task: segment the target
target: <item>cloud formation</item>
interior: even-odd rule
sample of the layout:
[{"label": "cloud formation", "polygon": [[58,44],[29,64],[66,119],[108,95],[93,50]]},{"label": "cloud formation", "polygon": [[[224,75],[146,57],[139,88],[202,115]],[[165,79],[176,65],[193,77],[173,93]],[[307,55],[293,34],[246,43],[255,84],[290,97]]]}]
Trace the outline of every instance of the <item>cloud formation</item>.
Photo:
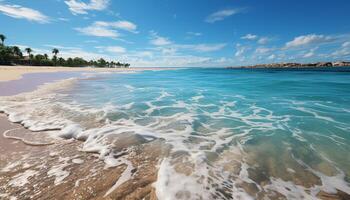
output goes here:
[{"label": "cloud formation", "polygon": [[127,31],[136,33],[137,25],[136,25],[133,23],[132,22],[123,20],[124,21],[109,22],[99,21],[95,22],[95,25],[98,26],[104,27],[108,27],[116,29],[126,30]]},{"label": "cloud formation", "polygon": [[68,7],[71,12],[75,15],[82,14],[88,14],[88,11],[93,10],[99,11],[103,10],[107,8],[109,4],[109,0],[90,0],[90,2],[88,3],[83,2],[79,0],[66,0],[65,3]]},{"label": "cloud formation", "polygon": [[305,54],[304,53],[303,58],[310,58],[315,56],[315,51],[319,48],[315,47],[317,48],[314,48],[310,50]]},{"label": "cloud formation", "polygon": [[174,45],[175,48],[182,49],[186,49],[198,52],[212,52],[217,51],[222,49],[227,45],[224,43],[221,43],[217,44],[182,44]]},{"label": "cloud formation", "polygon": [[246,52],[248,48],[239,44],[236,45],[236,50],[235,57],[240,57],[242,59],[244,57],[244,53]]},{"label": "cloud formation", "polygon": [[50,18],[47,16],[36,10],[29,8],[23,7],[19,5],[10,5],[0,4],[0,12],[7,16],[19,19],[24,19],[35,22],[42,23],[48,23],[50,22]]},{"label": "cloud formation", "polygon": [[313,44],[321,44],[329,42],[335,40],[332,37],[323,35],[309,34],[310,35],[306,35],[295,37],[293,40],[286,43],[285,48],[294,48],[306,46]]},{"label": "cloud formation", "polygon": [[168,45],[173,43],[167,38],[159,36],[157,32],[153,31],[151,31],[150,34],[151,34],[151,38],[150,42],[152,45],[159,46],[163,46]]},{"label": "cloud formation", "polygon": [[272,49],[264,47],[258,47],[255,51],[255,53],[261,54],[265,54],[271,51],[272,51]]},{"label": "cloud formation", "polygon": [[338,49],[331,54],[332,57],[333,55],[333,57],[338,59],[341,58],[345,58],[350,59],[350,42],[344,42],[339,49]]},{"label": "cloud formation", "polygon": [[123,47],[119,46],[109,46],[105,47],[101,47],[106,51],[107,51],[111,53],[116,53],[118,54],[127,52],[125,51],[127,50]]},{"label": "cloud formation", "polygon": [[270,40],[270,38],[266,37],[261,37],[258,41],[259,44],[263,45],[267,44]]},{"label": "cloud formation", "polygon": [[128,21],[105,22],[106,21],[97,21],[92,24],[92,25],[86,27],[82,27],[76,28],[74,29],[85,35],[93,36],[102,37],[116,38],[120,36],[119,32],[116,30],[123,30],[135,33],[137,33],[136,28],[137,30],[137,26],[133,23]]},{"label": "cloud formation", "polygon": [[93,24],[93,25],[86,27],[80,28],[76,28],[74,29],[81,33],[85,35],[91,36],[102,37],[117,38],[120,34],[116,31],[107,27],[97,26]]},{"label": "cloud formation", "polygon": [[206,22],[211,23],[212,23],[223,20],[226,18],[239,13],[241,12],[241,9],[224,9],[226,10],[221,10],[213,13],[208,16],[205,20]]},{"label": "cloud formation", "polygon": [[251,34],[250,33],[246,35],[241,37],[241,39],[251,40],[255,40],[259,37],[257,35]]}]

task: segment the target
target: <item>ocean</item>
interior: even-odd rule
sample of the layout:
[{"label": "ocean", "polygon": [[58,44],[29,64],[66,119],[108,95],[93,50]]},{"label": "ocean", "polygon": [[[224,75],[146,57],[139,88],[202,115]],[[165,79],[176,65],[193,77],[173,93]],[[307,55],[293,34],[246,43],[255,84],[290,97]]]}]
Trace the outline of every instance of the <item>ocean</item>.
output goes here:
[{"label": "ocean", "polygon": [[[8,114],[11,121],[21,123],[27,128],[34,131],[55,130],[55,136],[66,139],[72,138],[84,141],[82,151],[98,153],[99,157],[104,160],[107,166],[115,166],[120,164],[120,159],[115,157],[120,153],[114,140],[119,140],[118,135],[127,134],[140,136],[140,145],[158,140],[169,149],[159,164],[157,181],[153,184],[158,199],[250,199],[277,198],[281,197],[289,199],[317,199],[322,191],[329,194],[340,193],[350,194],[350,68],[326,70],[312,69],[304,70],[254,69],[184,69],[162,70],[82,75],[78,78],[65,80],[43,86],[36,91],[9,97],[0,97],[0,110]],[[130,173],[124,181],[132,178]]]}]

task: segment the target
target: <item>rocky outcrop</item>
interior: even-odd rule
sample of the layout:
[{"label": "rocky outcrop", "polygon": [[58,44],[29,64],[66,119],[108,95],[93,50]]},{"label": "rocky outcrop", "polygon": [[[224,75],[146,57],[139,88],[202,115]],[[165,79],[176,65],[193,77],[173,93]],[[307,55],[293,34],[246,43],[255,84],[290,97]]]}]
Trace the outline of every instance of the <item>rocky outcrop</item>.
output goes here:
[{"label": "rocky outcrop", "polygon": [[321,67],[346,67],[346,66],[350,67],[350,62],[343,61],[339,61],[337,62],[326,62],[308,63],[278,63],[264,64],[260,64],[248,66],[232,67],[226,67],[229,68],[302,68]]},{"label": "rocky outcrop", "polygon": [[339,62],[335,62],[334,61],[333,66],[338,67],[350,66],[350,62],[340,61]]}]

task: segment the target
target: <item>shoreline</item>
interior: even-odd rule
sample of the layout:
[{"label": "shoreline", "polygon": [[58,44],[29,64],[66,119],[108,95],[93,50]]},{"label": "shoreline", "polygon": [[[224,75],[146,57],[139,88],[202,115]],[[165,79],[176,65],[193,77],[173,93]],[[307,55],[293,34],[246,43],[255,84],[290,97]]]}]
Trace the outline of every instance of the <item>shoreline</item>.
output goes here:
[{"label": "shoreline", "polygon": [[[38,145],[28,144],[15,136],[31,135],[29,130],[25,129],[22,125],[10,122],[5,114],[0,114],[0,149],[3,153],[0,157],[0,199],[25,199],[27,198],[36,199],[123,199],[126,197],[129,199],[143,199],[156,200],[155,190],[152,185],[157,179],[157,165],[160,151],[160,146],[149,144],[141,149],[136,149],[135,152],[128,152],[127,160],[132,167],[132,177],[124,182],[120,182],[119,187],[114,187],[126,173],[129,173],[127,164],[123,162],[116,166],[106,168],[104,161],[99,159],[97,154],[87,152],[79,151],[83,142],[76,140],[56,140],[52,144],[44,145]],[[14,135],[9,138],[4,137],[4,132],[8,135]]]},{"label": "shoreline", "polygon": [[9,81],[18,80],[22,78],[24,74],[37,73],[44,73],[65,72],[113,72],[134,71],[155,70],[167,70],[171,68],[168,68],[134,68],[103,68],[81,67],[60,67],[40,66],[0,66],[0,83],[3,82]]},{"label": "shoreline", "polygon": [[[144,199],[155,200],[157,199],[153,185],[157,178],[158,171],[157,167],[160,160],[166,152],[163,142],[159,140],[155,140],[151,142],[140,141],[138,137],[134,135],[122,135],[121,138],[129,144],[120,144],[126,148],[129,145],[133,148],[124,152],[120,156],[120,161],[112,166],[107,166],[104,160],[99,159],[99,153],[82,151],[84,142],[74,139],[67,139],[52,137],[51,131],[32,132],[19,123],[15,123],[10,121],[7,114],[0,112],[0,149],[2,153],[0,157],[0,199],[23,199],[27,198],[38,199],[121,199],[127,198],[130,199]],[[48,84],[50,85],[61,80],[54,80],[35,85],[35,89],[24,92],[20,91],[12,95],[20,95],[37,91],[42,86]],[[6,83],[12,84],[26,79],[26,77],[22,79],[10,81]],[[35,71],[30,73],[41,73],[46,74],[46,72],[39,72]],[[61,79],[63,82],[70,79]],[[55,71],[49,71],[53,72],[60,73]]]},{"label": "shoreline", "polygon": [[[108,162],[101,157],[101,152],[94,150],[84,150],[85,140],[70,136],[52,139],[50,133],[57,130],[45,131],[32,132],[20,124],[10,122],[8,116],[0,113],[0,148],[4,153],[0,157],[0,199],[10,199],[15,196],[19,199],[31,198],[36,199],[47,199],[51,198],[58,199],[139,199],[156,200],[159,190],[155,190],[164,185],[164,181],[171,170],[180,170],[175,172],[187,174],[185,170],[191,169],[187,163],[179,163],[173,169],[168,162],[161,162],[163,158],[167,159],[171,155],[177,158],[187,157],[183,154],[170,154],[171,149],[162,139],[149,140],[137,135],[133,135],[126,133],[112,135],[107,139],[113,146],[114,151],[112,157],[108,157]],[[57,84],[52,83],[43,85],[44,91],[38,92],[32,91],[27,95],[20,92],[20,97],[31,99],[32,95],[42,98],[47,93],[56,93],[56,89],[69,89],[70,84]],[[238,151],[226,152],[234,156],[235,160],[229,160],[232,167],[230,172],[234,174],[242,171],[245,165],[240,164],[241,157]],[[339,190],[334,194],[321,191],[316,196],[321,199],[346,199],[349,195]],[[238,185],[236,186],[244,188],[249,195],[254,195],[254,185]],[[275,184],[283,184],[283,182],[272,182],[270,186],[260,182],[260,187],[271,187]],[[31,108],[30,104],[22,103],[23,108]],[[252,176],[255,181],[254,173],[258,173],[262,169],[256,168]],[[36,105],[43,105],[40,101],[36,101]],[[123,126],[123,123],[118,123],[117,126]],[[50,112],[58,116],[58,112]],[[278,199],[278,195],[270,199]],[[298,181],[299,177],[292,178]],[[309,183],[314,183],[314,178]],[[30,76],[24,76],[23,80]],[[66,83],[65,78],[61,81]],[[43,89],[37,86],[38,90]],[[103,127],[98,128],[103,131]],[[308,185],[304,185],[306,190]],[[60,135],[52,134],[58,137]],[[96,121],[88,121],[92,123]],[[19,80],[10,83],[18,82]]]},{"label": "shoreline", "polygon": [[0,149],[3,153],[0,157],[0,199],[25,199],[29,197],[36,199],[120,199],[127,197],[130,199],[144,199],[156,200],[155,190],[152,185],[157,179],[157,166],[159,155],[159,149],[153,149],[156,147],[161,148],[160,145],[156,146],[149,144],[141,149],[136,149],[135,152],[128,152],[129,155],[127,159],[132,167],[132,172],[133,176],[130,179],[120,183],[119,187],[114,186],[124,175],[127,171],[128,166],[122,161],[120,165],[106,168],[103,160],[98,159],[98,154],[79,151],[83,142],[76,140],[60,140],[48,145],[30,145],[18,139],[4,137],[3,133],[10,130],[9,134],[17,135],[30,134],[30,132],[19,124],[9,122],[6,115],[0,113],[0,129],[1,133],[0,140]]}]

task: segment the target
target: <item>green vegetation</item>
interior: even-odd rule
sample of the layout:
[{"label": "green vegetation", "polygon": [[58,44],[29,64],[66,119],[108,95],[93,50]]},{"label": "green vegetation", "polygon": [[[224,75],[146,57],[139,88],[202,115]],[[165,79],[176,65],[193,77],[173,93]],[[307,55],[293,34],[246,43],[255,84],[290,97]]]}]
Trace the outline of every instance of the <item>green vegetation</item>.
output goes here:
[{"label": "green vegetation", "polygon": [[98,60],[93,60],[87,61],[82,58],[77,57],[64,59],[63,57],[58,57],[59,51],[57,48],[52,49],[52,53],[53,55],[51,60],[47,54],[38,54],[34,55],[33,50],[29,47],[24,49],[26,56],[24,56],[20,48],[16,46],[5,46],[6,35],[0,34],[0,42],[1,40],[0,49],[0,65],[19,65],[42,66],[56,66],[77,67],[92,66],[96,67],[105,68],[129,68],[131,64],[125,63],[115,62],[113,61],[109,62],[101,58]]}]

